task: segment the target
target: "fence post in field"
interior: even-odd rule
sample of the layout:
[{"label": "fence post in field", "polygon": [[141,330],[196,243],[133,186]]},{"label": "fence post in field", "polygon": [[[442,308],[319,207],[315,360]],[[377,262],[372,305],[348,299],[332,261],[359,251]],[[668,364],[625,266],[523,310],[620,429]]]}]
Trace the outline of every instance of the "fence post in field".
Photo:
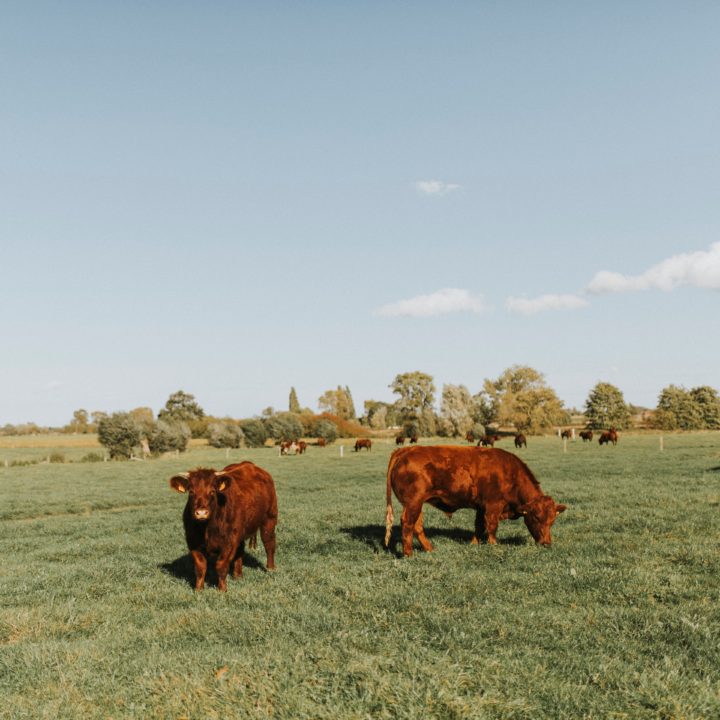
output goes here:
[{"label": "fence post in field", "polygon": [[659,444],[660,452],[663,452],[664,450],[664,439],[662,435],[661,435],[659,439]]},{"label": "fence post in field", "polygon": [[344,447],[341,443],[339,450],[341,451],[339,453],[341,458],[344,457]]},{"label": "fence post in field", "polygon": [[563,452],[566,453],[567,453],[567,437],[563,438]]},{"label": "fence post in field", "polygon": [[229,459],[229,448],[226,448],[226,460]]},{"label": "fence post in field", "polygon": [[9,467],[9,463],[6,457],[4,460],[4,465],[7,469]]}]

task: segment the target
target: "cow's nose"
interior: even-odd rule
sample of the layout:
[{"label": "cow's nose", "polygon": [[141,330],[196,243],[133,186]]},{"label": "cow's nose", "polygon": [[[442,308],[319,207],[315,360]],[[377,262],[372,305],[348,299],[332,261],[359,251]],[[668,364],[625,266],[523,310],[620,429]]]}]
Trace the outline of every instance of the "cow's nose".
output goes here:
[{"label": "cow's nose", "polygon": [[197,520],[204,520],[208,518],[209,516],[209,511],[206,509],[197,509],[194,514]]}]

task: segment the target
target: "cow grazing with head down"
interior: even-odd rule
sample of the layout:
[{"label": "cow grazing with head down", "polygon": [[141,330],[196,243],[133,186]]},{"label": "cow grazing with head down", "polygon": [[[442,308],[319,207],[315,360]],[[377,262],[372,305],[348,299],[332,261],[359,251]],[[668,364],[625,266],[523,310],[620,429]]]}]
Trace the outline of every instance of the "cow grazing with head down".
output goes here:
[{"label": "cow grazing with head down", "polygon": [[474,443],[476,439],[474,433],[470,429],[466,434],[465,438],[467,442],[472,443]]},{"label": "cow grazing with head down", "polygon": [[568,429],[565,429],[561,431],[560,436],[561,439],[571,439],[572,437],[572,430]]},{"label": "cow grazing with head down", "polygon": [[195,590],[204,588],[208,559],[214,560],[217,573],[219,590],[226,591],[228,573],[232,564],[232,576],[236,578],[242,575],[244,544],[246,539],[253,541],[258,530],[266,552],[268,569],[274,569],[275,535],[278,514],[277,501],[273,480],[269,473],[250,462],[230,465],[218,472],[213,469],[201,468],[175,475],[170,480],[170,486],[178,492],[189,494],[183,514],[183,520],[187,544],[194,564],[195,574]]},{"label": "cow grazing with head down", "polygon": [[418,436],[416,435],[412,435],[410,438],[410,444],[417,444],[418,442]]},{"label": "cow grazing with head down", "polygon": [[354,448],[356,452],[363,448],[367,449],[369,452],[371,449],[372,443],[369,438],[361,438],[356,441]]},{"label": "cow grazing with head down", "polygon": [[482,449],[464,446],[419,446],[396,450],[390,458],[387,474],[386,548],[389,543],[394,517],[392,503],[392,492],[404,506],[401,520],[403,553],[411,556],[413,535],[417,536],[424,550],[429,551],[434,549],[424,533],[422,508],[424,503],[428,503],[448,514],[462,508],[475,508],[475,531],[472,542],[476,543],[486,537],[488,544],[495,544],[499,520],[523,518],[530,533],[537,543],[547,546],[551,544],[550,530],[557,516],[565,510],[567,506],[558,504],[549,496],[544,494],[533,474],[524,462],[511,453],[498,449]]},{"label": "cow grazing with head down", "polygon": [[307,447],[307,443],[301,440],[296,443],[297,447],[296,454],[304,454],[306,451]]},{"label": "cow grazing with head down", "polygon": [[501,440],[501,436],[494,434],[486,434],[479,438],[479,441],[477,445],[479,447],[494,447],[495,442]]},{"label": "cow grazing with head down", "polygon": [[523,446],[527,448],[527,443],[526,436],[521,433],[515,435],[514,442],[515,448],[519,448]]},{"label": "cow grazing with head down", "polygon": [[395,442],[396,446],[403,446],[405,442],[406,438],[404,435],[397,435],[395,439]]},{"label": "cow grazing with head down", "polygon": [[609,428],[611,429],[602,433],[599,439],[599,443],[600,445],[613,443],[613,445],[617,445],[618,440],[618,436],[617,431],[613,428]]},{"label": "cow grazing with head down", "polygon": [[317,439],[316,445],[320,447],[326,447],[326,439],[321,437]]},{"label": "cow grazing with head down", "polygon": [[583,442],[591,442],[593,439],[593,431],[591,430],[587,430],[583,431],[580,431],[579,435]]}]

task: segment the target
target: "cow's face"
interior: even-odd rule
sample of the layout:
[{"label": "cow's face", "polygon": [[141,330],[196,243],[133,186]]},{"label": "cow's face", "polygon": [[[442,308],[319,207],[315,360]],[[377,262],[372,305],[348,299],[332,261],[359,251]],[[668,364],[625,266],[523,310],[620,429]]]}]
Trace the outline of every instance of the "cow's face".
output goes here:
[{"label": "cow's face", "polygon": [[228,474],[217,473],[213,470],[200,468],[187,473],[183,473],[173,476],[170,480],[171,487],[181,493],[188,493],[192,517],[198,521],[208,521],[219,503],[219,494],[228,487],[232,479]]},{"label": "cow's face", "polygon": [[566,510],[566,505],[556,504],[550,496],[544,495],[518,508],[518,512],[523,516],[527,527],[536,542],[544,546],[551,546],[551,535],[550,530],[558,514]]}]

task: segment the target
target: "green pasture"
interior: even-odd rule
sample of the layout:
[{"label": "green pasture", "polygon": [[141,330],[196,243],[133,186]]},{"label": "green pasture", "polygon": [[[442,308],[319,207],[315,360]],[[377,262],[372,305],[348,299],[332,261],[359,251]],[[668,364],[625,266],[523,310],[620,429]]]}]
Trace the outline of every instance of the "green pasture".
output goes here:
[{"label": "green pasture", "polygon": [[[168,489],[170,474],[199,465],[221,467],[228,463],[225,451],[196,447],[181,457],[140,462],[60,463],[0,468],[0,718],[720,718],[720,434],[666,435],[662,454],[657,435],[621,436],[617,448],[569,442],[566,454],[557,438],[531,438],[523,455],[547,492],[570,507],[554,525],[552,549],[536,548],[521,521],[501,523],[498,546],[469,546],[473,519],[470,511],[457,512],[452,521],[428,507],[424,525],[437,550],[405,559],[383,549],[386,464],[394,445],[376,442],[371,452],[310,447],[305,456],[281,457],[272,449],[230,451],[229,462],[250,458],[274,474],[279,500],[277,572],[265,572],[262,546],[246,560],[245,575],[222,594],[212,587],[195,594],[180,521],[185,498]],[[77,461],[87,450],[71,447],[66,458]]]}]

